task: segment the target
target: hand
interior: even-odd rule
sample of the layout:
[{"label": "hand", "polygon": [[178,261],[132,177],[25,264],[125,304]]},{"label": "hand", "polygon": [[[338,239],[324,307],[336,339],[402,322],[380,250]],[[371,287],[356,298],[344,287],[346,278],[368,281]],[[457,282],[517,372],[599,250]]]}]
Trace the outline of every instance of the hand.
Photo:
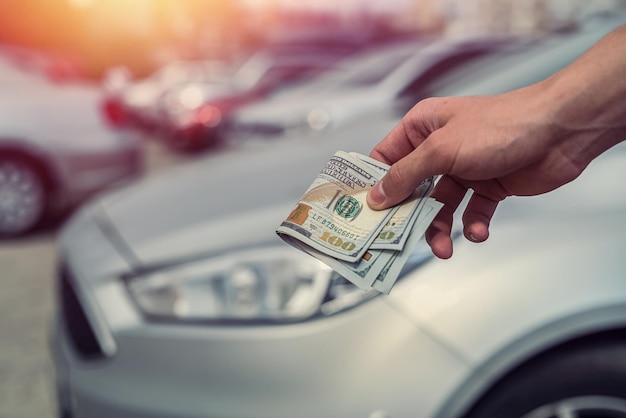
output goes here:
[{"label": "hand", "polygon": [[538,90],[540,85],[496,96],[441,98],[427,99],[417,104],[403,119],[371,152],[372,157],[391,165],[390,171],[372,190],[368,196],[368,204],[375,209],[381,209],[395,205],[408,197],[424,178],[443,174],[431,196],[445,204],[426,234],[426,238],[435,255],[444,259],[452,256],[451,230],[453,214],[469,189],[474,191],[462,216],[465,237],[474,242],[482,242],[488,238],[490,221],[499,202],[509,196],[536,195],[550,191],[576,178],[596,154],[587,149],[588,134],[572,132],[553,124],[551,115]]},{"label": "hand", "polygon": [[499,202],[509,196],[536,195],[550,191],[576,178],[595,157],[626,138],[626,78],[623,73],[626,62],[623,46],[626,41],[626,25],[622,25],[607,35],[570,65],[542,82],[501,95],[428,99],[418,103],[388,135],[371,151],[371,156],[391,165],[390,172],[368,193],[368,204],[376,210],[395,205],[408,197],[421,181],[433,175],[443,175],[431,195],[445,205],[426,233],[426,238],[436,256],[448,259],[452,254],[451,232],[453,214],[469,189],[473,192],[463,214],[464,236],[475,243],[488,239],[490,222]]},{"label": "hand", "polygon": [[607,35],[568,66],[540,83],[501,95],[428,99],[418,103],[386,137],[371,152],[370,156],[391,165],[389,172],[372,189],[367,196],[369,205],[374,209],[383,209],[399,203],[411,194],[423,179],[435,175],[443,175],[431,195],[445,205],[426,233],[426,239],[437,257],[446,258],[452,257],[452,216],[469,189],[473,192],[463,213],[463,233],[470,241],[483,242],[489,235],[489,225],[499,202],[509,196],[527,196],[548,192],[576,178],[595,157],[626,138],[626,78],[623,73],[626,62],[623,46],[626,41],[626,25],[622,25]]}]

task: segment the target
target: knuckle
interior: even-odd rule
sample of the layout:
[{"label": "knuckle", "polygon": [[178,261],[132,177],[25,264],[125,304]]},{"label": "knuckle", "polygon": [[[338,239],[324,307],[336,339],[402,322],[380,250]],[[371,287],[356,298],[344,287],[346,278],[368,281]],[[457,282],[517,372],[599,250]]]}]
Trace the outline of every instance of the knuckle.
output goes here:
[{"label": "knuckle", "polygon": [[393,164],[385,177],[383,186],[387,197],[395,203],[398,203],[411,194],[411,193],[415,188],[415,180],[405,172],[401,164]]}]

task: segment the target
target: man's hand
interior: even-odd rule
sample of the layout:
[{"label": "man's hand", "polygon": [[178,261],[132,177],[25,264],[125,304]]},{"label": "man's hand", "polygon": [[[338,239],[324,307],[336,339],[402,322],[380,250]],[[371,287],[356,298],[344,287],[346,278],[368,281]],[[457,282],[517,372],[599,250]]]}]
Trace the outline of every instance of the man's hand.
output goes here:
[{"label": "man's hand", "polygon": [[390,171],[368,194],[368,204],[375,209],[381,209],[395,205],[408,197],[421,181],[432,175],[443,175],[431,196],[445,205],[427,232],[426,238],[436,256],[448,259],[452,254],[451,230],[453,215],[469,189],[473,193],[463,213],[464,236],[475,243],[488,239],[490,222],[499,202],[509,196],[524,196],[541,194],[552,190],[576,178],[598,153],[589,144],[604,134],[604,129],[570,130],[555,123],[554,112],[545,98],[550,80],[541,84],[500,95],[427,99],[417,104],[403,119],[371,152],[372,157],[391,165]]}]

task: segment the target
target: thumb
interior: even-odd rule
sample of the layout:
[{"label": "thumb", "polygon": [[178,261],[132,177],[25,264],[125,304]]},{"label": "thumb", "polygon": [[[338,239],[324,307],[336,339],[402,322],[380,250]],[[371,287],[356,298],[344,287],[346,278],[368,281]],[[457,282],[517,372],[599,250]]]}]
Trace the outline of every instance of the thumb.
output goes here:
[{"label": "thumb", "polygon": [[377,210],[385,209],[400,203],[412,194],[422,181],[431,176],[441,174],[445,172],[450,155],[443,154],[436,149],[438,142],[436,138],[442,135],[441,130],[452,116],[449,99],[430,98],[421,101],[409,111],[397,126],[375,147],[370,156],[392,164],[390,169],[382,179],[368,192],[367,201],[370,208]]},{"label": "thumb", "polygon": [[381,180],[376,183],[368,193],[367,198],[367,202],[370,208],[377,210],[385,209],[396,205],[400,203],[410,196],[421,183],[427,178],[438,173],[430,172],[432,171],[425,162],[421,150],[420,146],[412,152],[392,165],[389,170]]}]

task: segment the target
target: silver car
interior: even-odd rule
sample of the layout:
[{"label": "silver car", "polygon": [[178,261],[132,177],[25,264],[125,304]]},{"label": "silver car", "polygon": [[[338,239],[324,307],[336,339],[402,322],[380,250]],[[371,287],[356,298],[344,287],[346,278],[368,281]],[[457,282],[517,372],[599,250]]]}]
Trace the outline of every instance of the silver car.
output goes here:
[{"label": "silver car", "polygon": [[[458,238],[452,260],[434,260],[427,246],[421,242],[389,297],[358,289],[320,263],[283,243],[273,232],[336,149],[367,152],[398,120],[383,113],[358,121],[314,142],[276,141],[263,148],[254,142],[240,150],[212,156],[105,196],[79,212],[64,229],[60,240],[58,316],[50,333],[61,416],[76,418],[178,418],[185,417],[290,418],[297,417],[384,418],[483,418],[626,417],[626,237],[626,193],[620,192],[614,180],[626,177],[626,144],[617,146],[597,159],[578,180],[542,197],[508,199],[499,207],[488,243],[477,245]],[[541,79],[570,61],[623,20],[607,19],[594,29],[501,58],[506,68],[475,67],[469,76],[450,79],[441,90],[461,94],[491,93],[508,86]]]},{"label": "silver car", "polygon": [[39,70],[44,57],[29,51],[4,46],[0,51],[0,87],[2,91],[0,98],[0,236],[12,236],[25,233],[36,227],[48,216],[78,204],[94,193],[112,185],[140,174],[142,165],[139,144],[125,133],[115,131],[110,128],[100,107],[101,94],[97,87],[77,82],[57,84],[48,79]]}]

